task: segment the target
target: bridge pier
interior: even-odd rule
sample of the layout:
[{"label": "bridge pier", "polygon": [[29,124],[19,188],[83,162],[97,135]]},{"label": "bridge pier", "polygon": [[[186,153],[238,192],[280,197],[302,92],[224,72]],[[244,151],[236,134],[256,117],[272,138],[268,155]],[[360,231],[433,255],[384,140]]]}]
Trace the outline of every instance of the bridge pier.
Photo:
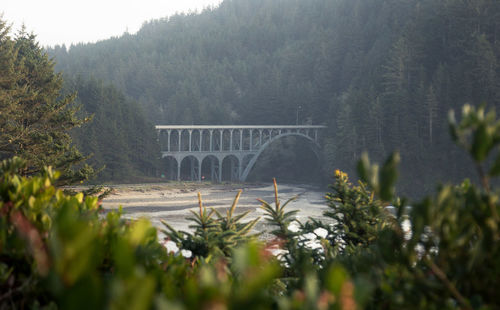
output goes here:
[{"label": "bridge pier", "polygon": [[230,132],[230,138],[229,151],[232,151],[233,149],[233,129],[232,129],[228,132]]},{"label": "bridge pier", "polygon": [[167,142],[167,150],[170,151],[170,140],[171,130],[167,130],[167,137],[168,135]]},{"label": "bridge pier", "polygon": [[182,131],[180,130],[178,130],[178,151],[181,152],[182,138]]},{"label": "bridge pier", "polygon": [[220,159],[218,159],[219,163],[218,178],[218,182],[221,183],[222,181],[222,160]]},{"label": "bridge pier", "polygon": [[241,151],[243,151],[243,129],[239,129],[240,136],[239,149]]},{"label": "bridge pier", "polygon": [[222,152],[223,150],[223,130],[219,130],[220,132],[220,138],[219,143],[220,143],[219,147],[219,151]]},{"label": "bridge pier", "polygon": [[252,151],[253,145],[253,131],[254,130],[250,129],[250,136],[249,151]]}]

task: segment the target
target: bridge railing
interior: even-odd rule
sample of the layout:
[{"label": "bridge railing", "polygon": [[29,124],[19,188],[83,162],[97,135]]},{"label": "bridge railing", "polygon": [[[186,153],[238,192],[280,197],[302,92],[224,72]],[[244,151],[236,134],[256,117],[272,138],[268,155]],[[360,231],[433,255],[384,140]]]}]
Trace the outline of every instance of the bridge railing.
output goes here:
[{"label": "bridge railing", "polygon": [[199,152],[252,151],[259,148],[263,144],[271,139],[284,133],[297,133],[308,137],[317,142],[318,138],[318,130],[325,128],[325,126],[304,125],[292,126],[288,125],[278,126],[270,126],[260,125],[252,126],[248,125],[238,126],[178,125],[157,125],[156,128],[160,142],[161,151],[170,153],[183,152]]}]

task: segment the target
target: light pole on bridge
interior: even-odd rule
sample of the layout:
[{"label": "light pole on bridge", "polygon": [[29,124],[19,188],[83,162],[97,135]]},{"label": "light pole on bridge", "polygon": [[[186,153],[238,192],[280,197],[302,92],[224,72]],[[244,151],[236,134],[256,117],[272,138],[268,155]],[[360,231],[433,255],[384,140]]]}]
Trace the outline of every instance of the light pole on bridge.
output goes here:
[{"label": "light pole on bridge", "polygon": [[301,108],[300,104],[299,106],[298,104],[296,111],[296,125],[300,124],[299,123],[299,111]]}]

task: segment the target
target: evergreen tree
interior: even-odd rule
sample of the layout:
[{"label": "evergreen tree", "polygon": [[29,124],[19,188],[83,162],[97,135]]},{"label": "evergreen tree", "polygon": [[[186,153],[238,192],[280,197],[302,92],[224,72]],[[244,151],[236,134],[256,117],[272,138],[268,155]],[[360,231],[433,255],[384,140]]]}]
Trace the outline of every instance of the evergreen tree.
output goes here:
[{"label": "evergreen tree", "polygon": [[97,176],[97,181],[115,181],[119,182],[140,181],[145,177],[154,177],[157,169],[157,157],[160,152],[155,131],[152,125],[146,120],[141,107],[136,103],[128,99],[117,89],[113,86],[96,79],[86,80],[79,77],[67,81],[65,88],[78,93],[77,101],[81,104],[85,112],[93,115],[93,121],[73,131],[72,135],[77,145],[88,153],[93,155],[89,162],[98,167],[104,168]]},{"label": "evergreen tree", "polygon": [[39,172],[43,166],[50,165],[62,172],[60,184],[67,184],[86,179],[94,172],[87,164],[75,169],[75,165],[81,164],[85,158],[72,143],[69,131],[87,121],[76,116],[79,106],[73,105],[74,95],[61,96],[61,92],[63,80],[61,74],[54,73],[54,63],[39,46],[33,34],[29,34],[22,30],[13,39],[8,36],[9,31],[4,22],[0,21],[1,44],[0,49],[1,60],[0,67],[2,86],[0,97],[2,101],[0,121],[2,130],[0,136],[0,156],[5,159],[16,155],[25,158],[28,164],[24,174],[33,174]]}]

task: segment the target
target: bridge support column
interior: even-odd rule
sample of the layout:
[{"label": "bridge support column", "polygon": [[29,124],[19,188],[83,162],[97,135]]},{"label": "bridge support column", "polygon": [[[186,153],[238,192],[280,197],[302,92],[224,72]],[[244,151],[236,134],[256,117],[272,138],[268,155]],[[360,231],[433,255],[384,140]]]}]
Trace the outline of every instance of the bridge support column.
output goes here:
[{"label": "bridge support column", "polygon": [[242,151],[243,149],[243,129],[238,130],[240,131],[240,146],[239,150]]},{"label": "bridge support column", "polygon": [[219,166],[219,172],[218,170],[219,177],[218,179],[220,180],[218,181],[222,183],[222,159],[218,158]]},{"label": "bridge support column", "polygon": [[209,150],[211,153],[213,150],[213,130],[211,130],[209,131],[210,135]]},{"label": "bridge support column", "polygon": [[201,162],[199,158],[198,161],[198,182],[201,182],[202,180],[202,160]]},{"label": "bridge support column", "polygon": [[170,142],[171,130],[167,130],[167,136],[168,134],[167,141],[167,150],[169,153],[171,149]]},{"label": "bridge support column", "polygon": [[223,152],[221,151],[223,151],[223,131],[221,128],[220,133],[220,146],[219,151]]},{"label": "bridge support column", "polygon": [[187,131],[189,132],[189,147],[188,149],[190,153],[192,150],[192,145],[191,147],[192,139],[192,130]]},{"label": "bridge support column", "polygon": [[177,181],[181,181],[181,162],[183,162],[178,160],[177,175]]},{"label": "bridge support column", "polygon": [[250,129],[250,139],[249,150],[252,151],[253,145],[253,129]]},{"label": "bridge support column", "polygon": [[[181,152],[182,148],[181,150],[182,142],[181,138],[182,136],[182,130],[178,130],[178,143],[179,143],[178,147],[178,151]],[[180,173],[179,174],[180,176]]]},{"label": "bridge support column", "polygon": [[229,151],[232,151],[233,149],[233,129],[231,129],[230,132],[230,144]]},{"label": "bridge support column", "polygon": [[212,158],[210,158],[210,177],[212,181],[217,183],[218,174],[216,173],[216,169],[214,159]]},{"label": "bridge support column", "polygon": [[237,180],[239,181],[243,181],[241,180],[242,174],[243,158],[243,156],[240,156],[238,159],[239,163],[238,168],[238,173]]},{"label": "bridge support column", "polygon": [[189,157],[190,163],[190,181],[197,181],[201,182],[201,165],[197,157]]},{"label": "bridge support column", "polygon": [[202,151],[203,143],[203,131],[201,128],[199,131],[199,149],[200,153]]}]

